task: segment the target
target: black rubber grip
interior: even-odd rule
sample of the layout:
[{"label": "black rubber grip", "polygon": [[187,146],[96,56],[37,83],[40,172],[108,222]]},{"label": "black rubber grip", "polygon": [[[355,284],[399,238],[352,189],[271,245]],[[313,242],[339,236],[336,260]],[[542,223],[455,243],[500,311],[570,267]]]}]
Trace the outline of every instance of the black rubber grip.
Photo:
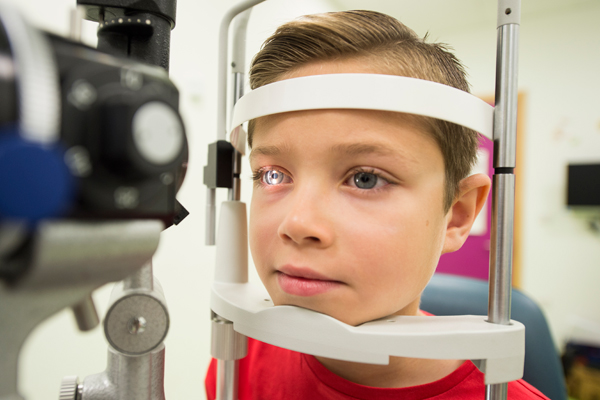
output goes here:
[{"label": "black rubber grip", "polygon": [[514,174],[514,167],[500,167],[494,169],[495,174]]}]

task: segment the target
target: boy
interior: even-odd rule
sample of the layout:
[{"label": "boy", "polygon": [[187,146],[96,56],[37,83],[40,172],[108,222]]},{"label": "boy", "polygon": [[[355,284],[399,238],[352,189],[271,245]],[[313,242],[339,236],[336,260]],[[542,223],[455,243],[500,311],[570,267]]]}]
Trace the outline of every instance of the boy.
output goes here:
[{"label": "boy", "polygon": [[[318,311],[353,326],[390,315],[424,315],[419,309],[420,294],[433,274],[441,254],[458,250],[466,239],[476,216],[484,205],[490,186],[489,177],[480,174],[468,176],[476,157],[478,138],[475,132],[447,122],[424,117],[383,111],[333,109],[290,112],[263,117],[249,123],[250,162],[255,180],[250,216],[250,245],[256,268],[275,305],[294,305]],[[369,73],[407,76],[434,81],[469,91],[460,62],[441,45],[424,43],[415,33],[391,17],[370,11],[352,11],[308,16],[280,27],[251,62],[250,82],[252,89],[280,80],[332,73]],[[484,399],[483,376],[470,361],[413,359],[391,356],[389,365],[370,365],[310,356],[272,346],[250,339],[248,356],[240,362],[239,399],[380,399]],[[509,399],[545,399],[543,395],[523,381],[509,384]],[[216,365],[213,360],[206,381],[208,399],[215,398]]]}]

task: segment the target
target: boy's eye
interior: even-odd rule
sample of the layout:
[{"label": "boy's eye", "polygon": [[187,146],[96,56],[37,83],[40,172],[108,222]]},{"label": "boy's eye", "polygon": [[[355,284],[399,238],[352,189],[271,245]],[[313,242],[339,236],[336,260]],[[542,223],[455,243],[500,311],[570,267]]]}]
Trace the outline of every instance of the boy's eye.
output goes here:
[{"label": "boy's eye", "polygon": [[266,170],[268,171],[264,171],[262,179],[263,182],[268,185],[277,185],[283,183],[285,178],[285,174],[282,172],[278,170]]},{"label": "boy's eye", "polygon": [[377,176],[371,173],[360,172],[353,176],[354,181],[357,187],[363,189],[369,189],[373,188],[377,184],[378,178]]},{"label": "boy's eye", "polygon": [[354,186],[360,189],[372,189],[382,187],[386,185],[388,181],[377,174],[373,172],[360,171],[351,176],[347,182],[352,186]]}]

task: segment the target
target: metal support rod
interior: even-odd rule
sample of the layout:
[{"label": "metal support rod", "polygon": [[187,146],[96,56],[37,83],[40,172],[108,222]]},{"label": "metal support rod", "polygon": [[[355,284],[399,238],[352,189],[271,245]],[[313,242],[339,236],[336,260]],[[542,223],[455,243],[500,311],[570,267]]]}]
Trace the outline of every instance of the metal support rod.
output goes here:
[{"label": "metal support rod", "polygon": [[153,290],[154,286],[153,267],[151,260],[141,268],[128,277],[123,281],[123,290],[142,289]]},{"label": "metal support rod", "polygon": [[[514,198],[515,182],[514,169],[516,165],[516,141],[518,86],[518,49],[520,14],[520,0],[498,0],[498,31],[496,77],[496,92],[494,120],[494,162],[495,174],[493,178],[491,243],[490,258],[490,272],[488,308],[488,322],[498,324],[510,324],[512,281],[513,233],[514,213]],[[486,385],[486,400],[507,400],[507,383]]]},{"label": "metal support rod", "polygon": [[[240,177],[242,165],[242,154],[238,151],[234,149],[233,172],[233,188],[229,190],[229,201],[239,201],[241,198],[241,182]],[[244,74],[240,72],[233,72],[233,105],[244,95]]]},{"label": "metal support rod", "polygon": [[233,75],[234,86],[233,91],[233,104],[235,105],[239,99],[243,96],[244,92],[244,73],[240,72],[234,72]]},{"label": "metal support rod", "polygon": [[78,327],[81,331],[89,331],[93,329],[99,325],[99,319],[91,294],[83,299],[79,302],[72,306],[72,310],[76,320]]},{"label": "metal support rod", "polygon": [[[84,379],[82,384],[78,385],[77,391],[80,393],[76,399],[87,400],[120,400],[124,399],[131,400],[165,400],[164,387],[164,374],[165,344],[161,345],[149,353],[137,356],[127,356],[110,347],[108,348],[107,369],[101,373],[88,376]],[[73,399],[73,389],[67,390],[64,384],[67,379],[77,377],[66,377],[63,381],[63,389],[66,393],[64,398]],[[65,397],[70,392],[72,397]]]},{"label": "metal support rod", "polygon": [[206,210],[205,217],[206,215],[205,230],[205,244],[210,246],[215,245],[216,225],[216,189],[207,188],[206,191],[207,196],[206,199]]},{"label": "metal support rod", "polygon": [[[488,322],[499,324],[510,324],[512,284],[512,262],[514,207],[514,199],[515,177],[513,173],[508,174],[497,174],[493,176],[492,213],[491,242],[490,257],[488,315]],[[486,385],[486,400],[506,400],[508,383]]]},{"label": "metal support rod", "polygon": [[212,313],[212,333],[211,354],[218,360],[217,367],[217,380],[216,384],[217,392],[216,400],[237,400],[238,396],[238,382],[239,360],[247,355],[247,338],[234,330],[232,322]]},{"label": "metal support rod", "polygon": [[[247,0],[230,8],[221,21],[219,37],[219,51],[217,109],[217,140],[226,140],[227,134],[226,120],[227,116],[227,80],[229,68],[228,61],[228,35],[230,26],[235,17],[233,29],[233,46],[231,67],[234,74],[234,90],[233,105],[243,94],[243,74],[245,67],[246,34],[248,22],[252,7],[266,0]],[[216,211],[215,189],[207,189],[207,196],[205,238],[205,245],[215,245]],[[233,188],[229,190],[228,199],[240,201],[240,186],[239,174],[241,170],[241,157],[235,150],[234,159],[234,175],[238,173],[238,177],[234,176]]]},{"label": "metal support rod", "polygon": [[241,182],[240,177],[241,171],[242,157],[241,153],[234,149],[233,162],[233,188],[229,189],[228,196],[228,201],[240,201],[241,197]]},{"label": "metal support rod", "polygon": [[[244,88],[245,46],[247,25],[252,7],[265,0],[248,0],[229,10],[222,20],[220,34],[219,84],[218,103],[217,137],[221,140],[226,138],[226,112],[227,94],[226,85],[227,81],[228,29],[234,17],[238,16],[234,28],[234,40],[231,65],[233,72],[233,106],[243,96]],[[247,338],[233,330],[233,323],[223,319],[213,314],[212,355],[218,360],[217,369],[217,400],[238,400],[238,374],[239,360],[247,355]],[[233,186],[229,191],[229,201],[239,201],[241,197],[241,153],[235,149],[233,163]]]},{"label": "metal support rod", "polygon": [[493,178],[494,191],[492,201],[492,218],[494,222],[492,225],[491,236],[490,262],[490,282],[488,310],[488,321],[497,324],[510,324],[511,302],[512,266],[513,232],[514,208],[514,196],[515,178],[514,174],[496,174]]},{"label": "metal support rod", "polygon": [[238,380],[239,360],[218,360],[217,369],[217,400],[238,400]]},{"label": "metal support rod", "polygon": [[518,51],[519,25],[510,24],[501,26],[498,31],[498,41],[496,79],[494,126],[494,168],[514,168],[516,164],[516,137],[517,115],[518,85],[517,79],[518,75]]},{"label": "metal support rod", "polygon": [[486,385],[486,399],[507,399],[507,387],[508,387],[507,383],[504,383],[500,384]]},{"label": "metal support rod", "polygon": [[226,140],[227,91],[228,61],[227,63],[228,53],[228,39],[229,28],[232,21],[237,15],[266,0],[246,0],[229,9],[221,21],[219,37],[219,62],[218,71],[217,124],[217,140]]}]

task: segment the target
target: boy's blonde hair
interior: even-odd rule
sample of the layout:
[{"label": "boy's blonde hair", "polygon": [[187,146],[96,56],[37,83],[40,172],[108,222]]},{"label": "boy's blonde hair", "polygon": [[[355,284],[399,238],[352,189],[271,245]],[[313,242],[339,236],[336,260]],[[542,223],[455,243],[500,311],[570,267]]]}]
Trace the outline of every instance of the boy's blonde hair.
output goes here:
[{"label": "boy's blonde hair", "polygon": [[[313,62],[362,58],[381,73],[412,77],[441,83],[469,92],[469,87],[463,67],[445,45],[434,43],[426,43],[426,37],[422,39],[413,31],[397,20],[384,14],[370,11],[348,11],[310,15],[280,26],[272,36],[267,39],[252,61],[250,72],[250,85],[252,89],[283,79],[298,68]],[[438,143],[444,159],[445,168],[444,213],[449,210],[458,192],[460,181],[468,175],[476,159],[478,144],[478,134],[470,129],[434,118],[411,116],[415,118]],[[251,148],[255,121],[250,121],[248,141]]]}]

